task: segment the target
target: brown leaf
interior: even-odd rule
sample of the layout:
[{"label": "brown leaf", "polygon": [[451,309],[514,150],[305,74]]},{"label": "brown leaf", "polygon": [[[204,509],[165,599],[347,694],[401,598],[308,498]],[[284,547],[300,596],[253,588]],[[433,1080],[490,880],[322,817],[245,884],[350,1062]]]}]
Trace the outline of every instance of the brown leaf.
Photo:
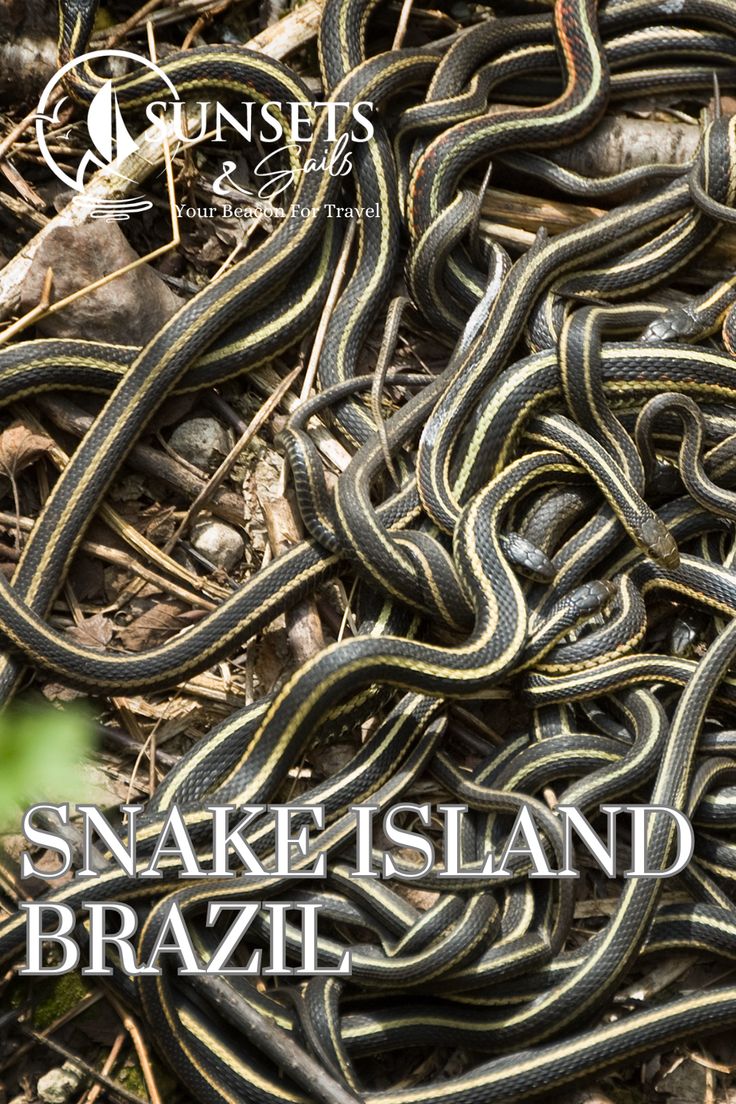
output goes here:
[{"label": "brown leaf", "polygon": [[144,511],[143,516],[145,522],[143,531],[145,536],[154,543],[162,543],[171,537],[176,527],[176,519],[174,507],[164,507],[157,505],[155,509]]},{"label": "brown leaf", "polygon": [[49,437],[35,434],[26,426],[21,423],[16,423],[4,430],[0,435],[0,467],[9,477],[13,477],[34,461],[51,447],[53,443]]},{"label": "brown leaf", "polygon": [[101,614],[97,614],[85,619],[82,624],[73,626],[66,631],[66,635],[83,647],[93,648],[99,650],[105,650],[113,635],[113,625],[110,619]]},{"label": "brown leaf", "polygon": [[186,622],[180,606],[164,602],[156,604],[136,618],[120,632],[120,641],[125,648],[131,651],[142,651],[159,643],[183,627]]}]

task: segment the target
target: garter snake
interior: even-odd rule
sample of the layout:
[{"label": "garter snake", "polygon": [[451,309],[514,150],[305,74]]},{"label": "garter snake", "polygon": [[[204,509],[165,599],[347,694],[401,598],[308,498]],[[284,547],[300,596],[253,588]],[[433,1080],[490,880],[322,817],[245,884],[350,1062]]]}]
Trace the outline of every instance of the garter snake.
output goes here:
[{"label": "garter snake", "polygon": [[[593,126],[603,111],[607,94],[607,69],[596,24],[596,4],[583,0],[571,0],[555,6],[557,40],[567,71],[565,89],[559,98],[542,108],[508,114],[497,120],[482,116],[472,118],[449,128],[433,139],[415,164],[407,195],[407,224],[414,247],[421,251],[423,241],[433,241],[432,224],[440,213],[453,206],[455,183],[469,166],[509,146],[542,144],[574,137]],[[421,294],[409,268],[410,284],[415,295]],[[442,316],[433,315],[429,321],[442,324]]]},{"label": "garter snake", "polygon": [[682,420],[683,434],[679,452],[679,468],[684,483],[692,498],[710,512],[734,520],[736,516],[736,496],[733,491],[720,487],[709,478],[701,459],[705,433],[703,419],[698,406],[687,395],[665,394],[651,399],[643,408],[637,420],[636,437],[638,448],[646,470],[653,475],[656,465],[656,460],[651,439],[653,426],[658,416],[664,412],[673,412]]},{"label": "garter snake", "polygon": [[[14,636],[18,649],[40,666],[55,670],[62,678],[93,688],[120,691],[164,685],[209,666],[215,656],[224,655],[232,640],[242,640],[279,612],[296,582],[305,589],[337,565],[337,559],[306,541],[273,563],[192,631],[139,656],[106,655],[73,643],[30,613],[11,590],[7,591],[10,607],[4,631]],[[605,388],[613,393],[651,397],[664,388],[683,392],[701,401],[707,397],[733,402],[736,394],[736,372],[729,357],[697,347],[619,343],[601,349]],[[538,354],[504,372],[494,384],[475,428],[476,450],[483,463],[500,472],[515,448],[525,420],[561,395],[559,371],[553,354]],[[23,393],[40,385],[74,384],[81,362],[74,360],[66,366],[53,359],[38,365],[47,376],[45,381],[11,350],[0,352],[0,367],[7,358],[11,370],[2,377],[11,394],[14,385]],[[99,382],[107,378],[107,386],[121,375],[122,368],[93,346],[91,368]],[[59,357],[67,343],[41,342],[42,348]],[[393,505],[387,505],[389,523],[393,522]],[[210,645],[203,651],[204,625]],[[581,563],[587,562],[582,549]]]}]

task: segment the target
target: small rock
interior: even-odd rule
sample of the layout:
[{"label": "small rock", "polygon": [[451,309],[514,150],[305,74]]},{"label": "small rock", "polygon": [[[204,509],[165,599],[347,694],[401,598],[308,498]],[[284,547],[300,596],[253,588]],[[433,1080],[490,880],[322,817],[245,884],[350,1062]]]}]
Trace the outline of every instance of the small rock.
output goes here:
[{"label": "small rock", "polygon": [[[50,315],[37,323],[37,329],[45,336],[78,337],[128,345],[143,345],[156,335],[182,303],[150,265],[142,264],[107,284],[79,298],[57,314]],[[56,301],[139,259],[116,223],[96,222],[77,226],[60,226],[44,238],[35,255],[22,289],[21,314],[38,305],[48,269],[54,273],[52,296]]]},{"label": "small rock", "polygon": [[198,417],[182,423],[173,431],[169,441],[170,447],[187,461],[203,470],[214,471],[231,449],[231,440],[227,430],[214,418]]},{"label": "small rock", "polygon": [[243,558],[245,550],[245,544],[238,531],[223,522],[207,520],[195,526],[191,541],[193,547],[210,562],[229,571]]},{"label": "small rock", "polygon": [[62,1067],[54,1068],[40,1078],[37,1087],[37,1095],[44,1104],[67,1104],[71,1097],[79,1091],[85,1079],[83,1074],[71,1063],[65,1063]]}]

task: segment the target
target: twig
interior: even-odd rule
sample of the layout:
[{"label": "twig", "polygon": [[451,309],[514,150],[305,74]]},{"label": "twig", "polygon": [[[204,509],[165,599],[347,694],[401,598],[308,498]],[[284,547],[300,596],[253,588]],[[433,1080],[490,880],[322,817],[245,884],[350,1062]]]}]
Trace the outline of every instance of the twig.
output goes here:
[{"label": "twig", "polygon": [[[58,313],[74,302],[109,284],[120,277],[169,252],[180,244],[181,238],[176,205],[176,197],[172,163],[168,136],[165,134],[162,145],[168,192],[171,220],[172,235],[169,241],[152,251],[90,283],[55,302],[50,302],[49,295],[51,289],[48,276],[38,305],[21,317],[5,331],[2,340],[15,335],[40,319]],[[49,231],[50,223],[45,229]]]},{"label": "twig", "polygon": [[[125,800],[124,804],[130,804],[135,786],[138,769],[141,761],[149,750],[151,743],[151,735],[146,736],[138,724],[134,715],[125,698],[113,697],[113,702],[125,726],[131,735],[138,748],[138,752],[129,779]],[[161,723],[162,717],[155,722],[154,728]]]},{"label": "twig", "polygon": [[40,210],[45,207],[45,202],[12,164],[7,161],[0,161],[0,170],[9,182],[16,190],[22,199],[32,207]]},{"label": "twig", "polygon": [[656,163],[675,163],[686,165],[694,158],[702,133],[697,125],[658,121],[653,119],[632,118],[621,115],[607,115],[592,132],[575,143],[573,148],[560,150],[558,155],[561,163],[582,174],[595,177],[611,176],[629,168]]},{"label": "twig", "polygon": [[338,262],[333,275],[328,295],[322,311],[318,327],[315,336],[305,374],[300,395],[300,403],[306,401],[312,389],[327,329],[335,304],[340,293],[348,261],[355,235],[356,222],[349,223]]},{"label": "twig", "polygon": [[[216,603],[212,602],[200,594],[179,586],[172,581],[148,568],[123,551],[109,547],[98,542],[85,540],[79,549],[113,565],[135,574],[145,581],[193,606],[209,611],[216,609]],[[15,562],[19,559],[18,551],[0,542],[0,557]],[[28,518],[22,517],[18,519],[21,532],[31,532],[34,522]],[[0,527],[9,524],[10,515],[0,513]]]},{"label": "twig", "polygon": [[403,43],[408,25],[414,0],[403,0],[400,16],[392,46],[393,50],[399,49]]},{"label": "twig", "polygon": [[[103,501],[99,509],[99,515],[123,540],[172,575],[182,580],[194,589],[202,589],[219,598],[227,597],[230,592],[211,581],[194,575],[158,548]],[[68,456],[57,444],[48,450],[48,454],[57,467],[62,471],[68,462]],[[29,426],[36,431],[43,433],[43,429],[27,407],[18,402],[15,407]]]},{"label": "twig", "polygon": [[323,4],[322,0],[305,0],[307,1],[286,16],[251,39],[246,45],[250,49],[264,53],[275,59],[283,59],[296,50],[301,48],[314,38],[318,32],[322,14]]},{"label": "twig", "polygon": [[232,0],[222,0],[222,2],[209,9],[198,18],[187,33],[182,43],[181,49],[185,50],[189,49],[196,39],[207,26],[211,23],[213,19],[222,14],[231,6]]},{"label": "twig", "polygon": [[492,220],[507,223],[516,228],[526,230],[535,234],[542,226],[550,235],[587,222],[604,214],[604,210],[598,207],[559,201],[522,194],[498,188],[488,187],[482,201],[482,214]]},{"label": "twig", "polygon": [[0,191],[0,205],[12,214],[18,221],[27,223],[35,230],[41,229],[48,224],[49,219],[45,214],[30,208],[18,198]]},{"label": "twig", "polygon": [[150,1104],[162,1104],[162,1103],[148,1053],[137,1022],[118,1001],[111,993],[108,997],[130,1036],[137,1055],[150,1099]]},{"label": "twig", "polygon": [[[347,451],[326,428],[318,418],[310,419],[310,433],[317,448],[333,467],[338,472],[344,471],[351,459],[350,455]],[[249,381],[261,394],[268,396],[278,384],[280,378],[272,368],[268,367],[255,370],[249,374]],[[283,406],[290,415],[301,403],[299,396],[288,392],[284,397]]]},{"label": "twig", "polygon": [[730,1063],[717,1062],[713,1059],[693,1051],[689,1051],[688,1056],[689,1060],[699,1065],[708,1070],[721,1073],[729,1076],[736,1072],[736,1064]]},{"label": "twig", "polygon": [[645,976],[628,985],[623,992],[617,995],[617,999],[622,1001],[631,1000],[642,1001],[649,1000],[670,986],[678,978],[699,961],[696,955],[686,955],[681,957],[666,960],[652,968]]},{"label": "twig", "polygon": [[[150,11],[144,18],[151,22],[156,28],[179,23],[184,19],[197,16],[213,4],[214,0],[174,0],[174,3],[164,7],[160,10]],[[102,45],[107,46],[109,39],[105,39],[105,32],[97,32],[92,39],[92,46]],[[120,23],[107,30],[108,35],[118,36],[125,24]],[[136,20],[136,24],[125,33],[129,34],[139,29],[141,20]],[[242,2],[242,0],[235,0],[235,2]]]},{"label": "twig", "polygon": [[[108,740],[127,751],[136,752],[140,751],[140,746],[135,740],[122,730],[100,724],[96,726],[96,730],[103,739]],[[157,746],[155,753],[154,760],[163,767],[172,768],[178,761],[178,757],[170,754]]]},{"label": "twig", "polygon": [[[285,614],[288,640],[297,663],[302,664],[322,649],[325,645],[320,616],[314,599],[310,597],[295,604]],[[272,552],[276,556],[295,544],[301,537],[301,528],[296,514],[289,501],[277,488],[275,493],[259,492],[258,497],[263,513]]]},{"label": "twig", "polygon": [[127,20],[115,27],[106,40],[106,48],[110,48],[115,46],[120,42],[133,30],[146,21],[147,18],[158,8],[162,6],[164,0],[149,0]]},{"label": "twig", "polygon": [[[600,208],[554,200],[489,188],[483,201],[482,209],[484,217],[479,225],[485,235],[518,250],[525,251],[534,243],[536,231],[543,226],[551,235],[588,223],[606,212]],[[714,242],[708,256],[708,261],[717,264],[726,262],[732,268],[736,254],[736,230],[724,229]]]},{"label": "twig", "polygon": [[152,797],[156,789],[158,780],[157,775],[157,764],[156,760],[157,746],[157,734],[158,724],[155,724],[149,736],[148,756],[149,764],[149,795]]},{"label": "twig", "polygon": [[236,410],[220,395],[216,392],[213,391],[203,396],[204,402],[229,425],[239,436],[245,432],[246,428],[246,422]]},{"label": "twig", "polygon": [[[34,108],[17,123],[0,143],[0,161],[2,161],[28,127],[35,121],[37,113],[37,108]],[[60,92],[50,97],[48,106],[50,106],[58,100]]]},{"label": "twig", "polygon": [[[208,490],[209,485],[200,470],[184,461],[172,450],[165,455],[149,445],[136,443],[129,452],[126,461],[133,469],[153,478],[159,479],[182,494],[198,497]],[[68,400],[57,396],[39,396],[38,403],[58,427],[78,437],[83,437],[94,421],[93,417]],[[211,512],[231,524],[242,525],[245,513],[245,503],[241,497],[230,491],[219,491],[216,485],[206,496],[213,496],[210,507]]]},{"label": "twig", "polygon": [[[74,302],[109,284],[120,277],[168,253],[179,246],[181,242],[181,234],[176,205],[176,194],[169,140],[168,134],[163,137],[162,146],[171,221],[171,238],[167,242],[146,254],[83,287],[48,306],[35,317],[45,317],[59,312]],[[29,324],[27,318],[25,325]]]},{"label": "twig", "polygon": [[[109,1076],[112,1071],[121,1051],[126,1038],[126,1033],[122,1032],[117,1036],[103,1065],[101,1072],[103,1076]],[[104,1088],[98,1083],[92,1086],[89,1090],[84,1092],[78,1103],[79,1104],[94,1104]]]},{"label": "twig", "polygon": [[45,276],[40,299],[37,305],[14,323],[7,327],[0,335],[0,345],[4,344],[45,314],[49,308],[53,283],[53,271],[49,268]]},{"label": "twig", "polygon": [[224,690],[222,680],[218,678],[209,672],[205,672],[192,679],[181,684],[180,693],[189,695],[232,707],[241,708],[243,704],[242,697],[242,691],[238,690],[232,692]]},{"label": "twig", "polygon": [[353,636],[357,634],[357,624],[352,609],[352,604],[357,590],[358,582],[356,578],[352,583],[349,594],[340,580],[338,580],[338,584],[344,596],[344,607],[343,614],[338,631],[336,640],[341,641],[344,637],[348,625]]},{"label": "twig", "polygon": [[149,764],[149,795],[153,794],[156,785],[155,766],[155,756],[156,752],[155,735],[158,728],[163,722],[164,718],[160,716],[156,721],[150,733],[144,738],[142,732],[137,742],[138,752],[130,776],[126,795],[125,804],[130,804],[138,771],[144,755],[148,754]]},{"label": "twig", "polygon": [[102,1086],[109,1092],[127,1104],[148,1104],[142,1098],[131,1092],[97,1070],[63,1046],[23,1024],[20,1029],[30,1038],[54,1051],[76,1066],[89,1077]]},{"label": "twig", "polygon": [[[90,993],[81,1000],[78,1005],[63,1014],[45,1030],[44,1036],[52,1034],[84,1012],[102,999],[102,993]],[[33,1048],[34,1043],[30,1042],[21,1046],[5,1061],[0,1066],[0,1074],[16,1065],[19,1060]]]}]

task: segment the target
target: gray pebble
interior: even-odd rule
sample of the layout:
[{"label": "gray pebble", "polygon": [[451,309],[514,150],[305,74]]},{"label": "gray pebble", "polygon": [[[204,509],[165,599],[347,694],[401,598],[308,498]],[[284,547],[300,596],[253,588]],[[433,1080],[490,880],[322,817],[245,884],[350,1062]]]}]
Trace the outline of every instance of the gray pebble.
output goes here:
[{"label": "gray pebble", "polygon": [[72,1063],[66,1063],[61,1067],[53,1068],[40,1078],[37,1087],[37,1095],[44,1104],[67,1104],[71,1097],[78,1092],[84,1081],[84,1076]]},{"label": "gray pebble", "polygon": [[236,529],[222,522],[213,520],[207,520],[196,525],[192,535],[191,542],[194,548],[210,562],[229,571],[242,560],[245,552],[245,545],[243,539]]},{"label": "gray pebble", "polygon": [[231,445],[231,440],[227,430],[215,418],[199,417],[182,422],[173,432],[169,441],[170,447],[190,463],[205,471],[214,471],[229,452]]}]

